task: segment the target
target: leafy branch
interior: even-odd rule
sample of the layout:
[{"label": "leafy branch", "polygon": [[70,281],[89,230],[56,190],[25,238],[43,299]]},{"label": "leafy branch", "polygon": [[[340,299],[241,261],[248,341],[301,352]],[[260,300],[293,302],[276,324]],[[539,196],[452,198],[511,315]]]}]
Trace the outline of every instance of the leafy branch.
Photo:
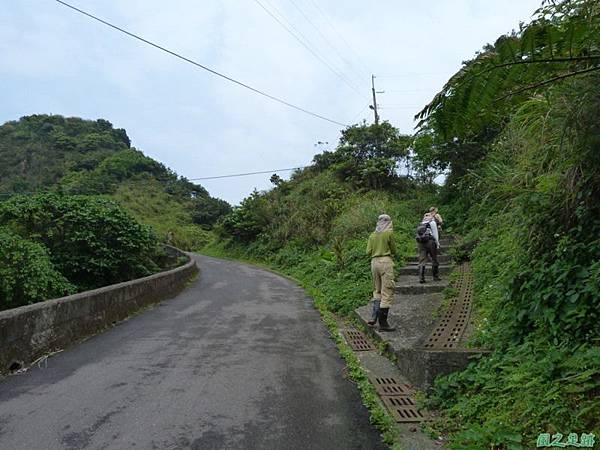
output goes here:
[{"label": "leafy branch", "polygon": [[543,86],[575,76],[595,71],[600,70],[600,66],[594,66],[594,67],[565,74],[550,78],[541,82],[530,85],[516,90],[496,99],[495,101],[500,101],[517,94],[523,92],[538,88]]}]

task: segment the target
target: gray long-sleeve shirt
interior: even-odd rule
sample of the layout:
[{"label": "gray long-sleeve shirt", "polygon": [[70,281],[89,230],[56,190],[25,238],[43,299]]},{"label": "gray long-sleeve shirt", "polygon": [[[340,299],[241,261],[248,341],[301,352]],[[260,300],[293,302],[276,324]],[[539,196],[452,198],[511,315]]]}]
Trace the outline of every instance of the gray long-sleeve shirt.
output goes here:
[{"label": "gray long-sleeve shirt", "polygon": [[434,237],[436,244],[436,245],[439,249],[440,244],[439,243],[439,238],[438,227],[436,222],[432,215],[426,214],[421,222],[425,224],[428,223],[430,227],[432,236]]},{"label": "gray long-sleeve shirt", "polygon": [[438,231],[437,224],[435,220],[432,220],[429,222],[432,234],[436,242],[436,245],[439,249],[440,244],[439,243],[439,236]]}]

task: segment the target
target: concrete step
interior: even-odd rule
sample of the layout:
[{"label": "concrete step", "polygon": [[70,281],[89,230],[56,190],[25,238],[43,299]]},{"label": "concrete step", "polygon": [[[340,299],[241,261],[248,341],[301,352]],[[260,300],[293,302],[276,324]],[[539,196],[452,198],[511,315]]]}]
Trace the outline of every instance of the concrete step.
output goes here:
[{"label": "concrete step", "polygon": [[456,240],[456,236],[452,234],[448,234],[444,232],[441,233],[441,237],[440,239],[444,240],[444,239],[451,243],[454,243]]},{"label": "concrete step", "polygon": [[[448,254],[449,251],[451,247],[452,246],[440,245],[440,247],[438,250],[438,254],[440,255],[444,255]],[[417,246],[415,246],[415,253],[418,254],[419,252],[419,247]]]},{"label": "concrete step", "polygon": [[[418,276],[418,263],[413,263],[415,264],[410,264],[397,270],[397,274],[401,276],[406,275]],[[447,275],[451,273],[455,266],[448,264],[444,265],[440,265],[439,268],[440,275]],[[430,263],[426,268],[425,272],[427,277],[432,276],[432,269]]]},{"label": "concrete step", "polygon": [[[443,255],[438,255],[438,262],[441,264],[446,264],[451,262],[451,259],[449,255],[441,254]],[[412,257],[408,257],[406,261],[410,264],[413,263],[418,263],[418,256],[410,256]]]},{"label": "concrete step", "polygon": [[[412,348],[416,347],[421,348],[435,324],[434,312],[438,310],[442,300],[442,295],[438,293],[431,293],[423,295],[416,294],[410,295],[396,296],[390,309],[389,315],[390,323],[397,327],[396,331],[391,333],[379,332],[376,328],[373,330],[392,343],[395,348]],[[356,311],[361,321],[365,323],[369,320],[372,310],[372,303],[370,302],[365,306],[359,307]]]},{"label": "concrete step", "polygon": [[442,295],[438,294],[429,294],[425,295],[409,295],[398,297],[390,309],[389,323],[397,329],[393,332],[385,332],[379,331],[378,327],[368,327],[367,323],[371,315],[371,304],[358,308],[355,312],[365,331],[378,341],[383,342],[386,346],[387,350],[395,355],[396,364],[401,374],[408,379],[411,384],[422,390],[428,390],[433,384],[437,376],[464,370],[473,359],[489,352],[480,350],[460,348],[439,350],[426,350],[423,345],[436,324],[433,313],[439,307]]},{"label": "concrete step", "polygon": [[[448,285],[448,273],[454,268],[448,254],[439,255],[437,260],[441,263],[440,271],[443,276],[441,282],[432,282],[431,277],[431,269],[429,264],[426,274],[426,284],[418,283],[417,268],[418,257],[409,257],[407,266],[400,268],[396,286],[397,294],[389,311],[389,321],[397,330],[393,332],[382,332],[376,327],[368,327],[367,322],[370,318],[372,307],[370,303],[355,310],[356,315],[367,333],[377,340],[384,343],[388,351],[394,354],[396,364],[401,374],[409,380],[411,384],[423,390],[428,390],[433,384],[437,376],[465,369],[472,359],[489,353],[485,350],[464,348],[460,346],[455,348],[434,349],[426,347],[429,338],[434,329],[441,323],[443,318],[436,318],[443,296],[442,292]],[[451,236],[445,234],[448,243],[452,240]]]},{"label": "concrete step", "polygon": [[437,282],[432,281],[430,277],[427,278],[427,282],[423,284],[419,283],[418,277],[409,275],[403,275],[398,277],[396,284],[396,293],[406,295],[412,295],[436,293],[442,292],[448,285],[447,277],[441,281]]}]

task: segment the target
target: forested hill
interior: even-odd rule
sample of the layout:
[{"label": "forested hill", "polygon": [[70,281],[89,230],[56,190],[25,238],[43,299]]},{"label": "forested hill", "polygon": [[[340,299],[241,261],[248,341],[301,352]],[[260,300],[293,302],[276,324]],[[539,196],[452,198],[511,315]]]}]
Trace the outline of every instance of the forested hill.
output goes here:
[{"label": "forested hill", "polygon": [[116,200],[138,219],[152,226],[159,238],[164,239],[168,234],[173,243],[187,249],[197,248],[205,242],[206,236],[201,227],[210,228],[218,218],[229,211],[230,207],[225,201],[211,197],[203,187],[188,181],[163,165],[131,146],[129,137],[124,129],[116,129],[108,120],[100,119],[95,121],[64,117],[57,115],[30,115],[15,121],[11,121],[0,126],[0,200],[16,193],[60,192],[66,194],[105,195]]}]

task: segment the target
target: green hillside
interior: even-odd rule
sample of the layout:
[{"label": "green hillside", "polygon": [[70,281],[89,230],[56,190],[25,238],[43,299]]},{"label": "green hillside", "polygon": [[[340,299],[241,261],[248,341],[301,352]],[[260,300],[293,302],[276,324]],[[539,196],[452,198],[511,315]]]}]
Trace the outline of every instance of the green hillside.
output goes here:
[{"label": "green hillside", "polygon": [[224,201],[211,197],[204,188],[188,181],[131,146],[125,130],[115,128],[105,119],[94,121],[51,115],[32,115],[0,125],[0,199],[19,193],[58,192],[65,194],[94,195],[103,195],[115,200],[138,219],[152,226],[159,239],[165,240],[168,233],[170,242],[187,250],[198,248],[206,242],[207,234],[204,230],[209,229],[220,216],[230,211],[229,205]]},{"label": "green hillside", "polygon": [[212,227],[216,220],[231,209],[225,201],[211,197],[205,189],[186,180],[131,146],[125,130],[115,129],[107,120],[92,121],[51,115],[32,115],[0,126],[0,309],[11,308],[151,274],[171,265],[159,242],[167,242],[186,250],[198,249],[209,241]]}]

